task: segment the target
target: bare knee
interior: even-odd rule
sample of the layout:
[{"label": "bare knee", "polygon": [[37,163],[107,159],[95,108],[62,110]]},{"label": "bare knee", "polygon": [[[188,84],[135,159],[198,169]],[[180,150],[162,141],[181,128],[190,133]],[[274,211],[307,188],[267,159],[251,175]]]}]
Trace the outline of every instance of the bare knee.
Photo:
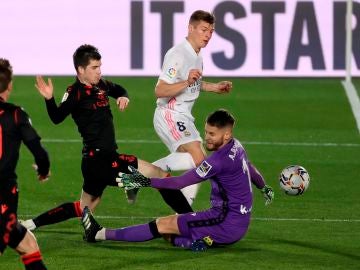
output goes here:
[{"label": "bare knee", "polygon": [[172,215],[170,216],[158,218],[156,221],[156,223],[158,230],[158,232],[163,235],[170,234],[180,234],[179,231],[177,223],[177,220],[178,216],[176,215]]},{"label": "bare knee", "polygon": [[178,149],[178,151],[182,152],[186,152],[190,154],[196,166],[199,166],[205,158],[206,157],[206,153],[200,142],[196,141],[197,142],[191,142],[187,144],[181,145]]},{"label": "bare knee", "polygon": [[25,235],[21,242],[19,244],[15,249],[20,255],[30,254],[35,252],[39,250],[39,246],[38,245],[35,237],[33,233],[28,230]]},{"label": "bare knee", "polygon": [[203,161],[205,158],[206,157],[204,151],[203,153],[200,148],[195,151],[189,151],[189,153],[192,157],[193,160],[195,164],[195,166],[199,166]]},{"label": "bare knee", "polygon": [[167,172],[164,171],[160,168],[146,161],[138,159],[138,169],[144,176],[152,178],[152,177],[163,178],[167,176]]}]

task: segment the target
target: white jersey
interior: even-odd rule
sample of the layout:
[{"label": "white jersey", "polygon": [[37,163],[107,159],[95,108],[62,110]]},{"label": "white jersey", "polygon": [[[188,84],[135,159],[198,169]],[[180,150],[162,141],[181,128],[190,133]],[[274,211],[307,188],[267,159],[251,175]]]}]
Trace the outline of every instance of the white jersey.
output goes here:
[{"label": "white jersey", "polygon": [[[191,69],[199,69],[202,73],[203,67],[203,60],[201,54],[197,54],[186,38],[183,42],[173,47],[166,53],[163,64],[162,71],[159,78],[167,83],[171,84],[186,80],[188,79],[188,74]],[[157,99],[157,104],[158,108],[165,108],[177,112],[186,116],[193,120],[194,120],[191,112],[194,104],[200,93],[201,87],[201,77],[196,82],[186,88],[176,96],[172,97],[160,98]]]}]

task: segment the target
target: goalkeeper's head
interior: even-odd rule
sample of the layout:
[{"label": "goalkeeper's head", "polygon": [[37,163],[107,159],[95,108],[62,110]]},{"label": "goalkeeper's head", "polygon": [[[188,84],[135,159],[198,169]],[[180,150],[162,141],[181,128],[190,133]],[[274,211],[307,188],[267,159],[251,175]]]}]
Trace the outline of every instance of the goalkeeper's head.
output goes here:
[{"label": "goalkeeper's head", "polygon": [[215,151],[228,143],[233,137],[232,132],[233,128],[235,124],[235,119],[231,113],[224,109],[219,109],[208,116],[206,120],[205,129],[205,146],[207,150],[211,151]]},{"label": "goalkeeper's head", "polygon": [[93,46],[88,44],[84,44],[77,48],[73,55],[73,60],[74,66],[77,72],[78,72],[78,68],[81,67],[85,69],[89,64],[91,60],[97,60],[97,61],[101,60],[101,55],[96,47]]}]

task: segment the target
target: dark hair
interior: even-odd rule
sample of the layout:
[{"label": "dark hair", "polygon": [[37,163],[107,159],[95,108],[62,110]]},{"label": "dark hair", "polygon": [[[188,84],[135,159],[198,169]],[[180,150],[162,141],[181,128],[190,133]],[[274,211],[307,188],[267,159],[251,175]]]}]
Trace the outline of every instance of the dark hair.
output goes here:
[{"label": "dark hair", "polygon": [[8,87],[10,83],[12,80],[13,70],[12,72],[12,67],[7,59],[1,58],[0,59],[0,93],[4,92]]},{"label": "dark hair", "polygon": [[193,12],[189,20],[189,24],[193,24],[202,21],[204,21],[212,25],[213,24],[215,23],[215,17],[213,14],[206,11],[200,10],[195,10],[197,11]]},{"label": "dark hair", "polygon": [[207,116],[206,123],[212,126],[215,126],[219,128],[223,128],[229,126],[233,127],[235,123],[235,119],[231,113],[224,109],[219,109]]},{"label": "dark hair", "polygon": [[84,68],[89,64],[90,60],[100,60],[101,56],[97,48],[91,45],[85,44],[77,48],[73,55],[73,61],[76,71],[78,71],[78,67],[80,66]]}]

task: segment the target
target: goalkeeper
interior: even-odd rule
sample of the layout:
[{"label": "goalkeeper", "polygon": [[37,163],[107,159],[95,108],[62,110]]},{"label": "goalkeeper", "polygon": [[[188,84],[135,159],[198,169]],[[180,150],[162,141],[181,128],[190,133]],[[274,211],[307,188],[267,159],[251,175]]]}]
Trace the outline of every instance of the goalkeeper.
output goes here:
[{"label": "goalkeeper", "polygon": [[134,168],[130,168],[131,174],[120,174],[117,180],[121,188],[130,189],[144,187],[175,189],[180,189],[186,186],[204,181],[208,179],[211,181],[211,192],[210,196],[211,208],[205,211],[162,217],[148,223],[117,229],[102,228],[96,221],[87,207],[83,211],[82,221],[85,231],[85,240],[92,242],[99,240],[106,240],[136,242],[148,241],[159,237],[163,237],[171,242],[174,246],[187,248],[196,251],[202,251],[211,246],[232,244],[242,239],[245,235],[249,227],[253,201],[252,188],[252,183],[263,193],[266,205],[272,202],[274,195],[272,188],[266,184],[262,176],[250,162],[244,149],[240,142],[234,138],[232,133],[235,121],[234,117],[226,110],[220,109],[209,115],[205,125],[205,145],[207,150],[214,152],[196,168],[188,171],[180,176],[163,179],[145,177]]}]

